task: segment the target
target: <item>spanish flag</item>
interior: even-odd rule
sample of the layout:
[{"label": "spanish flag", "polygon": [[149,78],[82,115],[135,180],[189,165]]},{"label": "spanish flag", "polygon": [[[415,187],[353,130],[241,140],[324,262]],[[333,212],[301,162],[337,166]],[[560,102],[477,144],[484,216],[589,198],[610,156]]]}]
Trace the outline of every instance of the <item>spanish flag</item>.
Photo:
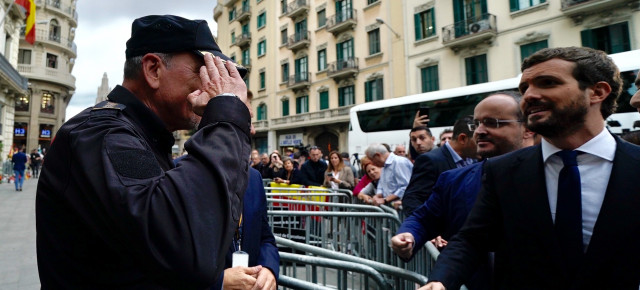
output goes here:
[{"label": "spanish flag", "polygon": [[27,17],[26,21],[25,34],[25,40],[33,45],[35,41],[35,22],[36,16],[35,18],[36,6],[33,0],[16,0],[15,3],[19,5],[25,9],[25,13]]}]

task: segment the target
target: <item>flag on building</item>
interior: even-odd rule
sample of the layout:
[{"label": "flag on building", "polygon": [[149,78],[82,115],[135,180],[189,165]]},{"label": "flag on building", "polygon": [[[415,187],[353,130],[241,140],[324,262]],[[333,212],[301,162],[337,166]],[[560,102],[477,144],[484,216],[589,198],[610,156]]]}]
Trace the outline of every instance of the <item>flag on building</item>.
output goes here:
[{"label": "flag on building", "polygon": [[19,5],[25,9],[25,13],[27,17],[26,21],[25,34],[25,40],[31,44],[34,44],[35,40],[35,14],[36,8],[34,0],[16,0],[15,3]]}]

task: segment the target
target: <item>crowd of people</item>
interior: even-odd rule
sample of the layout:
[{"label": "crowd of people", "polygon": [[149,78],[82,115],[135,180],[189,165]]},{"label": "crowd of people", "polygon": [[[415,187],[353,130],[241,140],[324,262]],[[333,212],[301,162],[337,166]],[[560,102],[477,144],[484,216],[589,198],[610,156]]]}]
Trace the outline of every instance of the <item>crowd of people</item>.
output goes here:
[{"label": "crowd of people", "polygon": [[[640,167],[640,149],[605,130],[604,121],[613,111],[622,85],[618,69],[603,52],[582,47],[541,49],[524,61],[519,92],[496,92],[478,103],[471,116],[463,116],[436,138],[427,126],[429,116],[416,113],[407,148],[403,145],[369,144],[359,168],[354,168],[347,153],[331,150],[324,159],[322,149],[312,145],[308,150],[262,153],[250,149],[252,98],[243,79],[248,70],[234,64],[219,48],[205,21],[154,15],[135,19],[127,45],[123,83],[108,94],[108,100],[78,114],[61,127],[47,155],[36,194],[36,214],[38,265],[42,288],[231,289],[276,289],[279,272],[279,254],[268,220],[263,178],[284,186],[293,184],[352,190],[360,203],[392,206],[403,212],[404,222],[390,242],[395,254],[408,261],[429,241],[443,250],[424,289],[457,289],[464,283],[471,289],[589,289],[637,289],[640,283],[640,251],[635,243],[640,237],[640,200],[633,180]],[[188,154],[172,161],[173,130],[194,129],[194,134],[185,145]],[[24,151],[13,155],[16,173],[23,173],[28,157]],[[640,109],[640,92],[634,95],[630,103]],[[32,165],[43,161],[32,154]]]}]

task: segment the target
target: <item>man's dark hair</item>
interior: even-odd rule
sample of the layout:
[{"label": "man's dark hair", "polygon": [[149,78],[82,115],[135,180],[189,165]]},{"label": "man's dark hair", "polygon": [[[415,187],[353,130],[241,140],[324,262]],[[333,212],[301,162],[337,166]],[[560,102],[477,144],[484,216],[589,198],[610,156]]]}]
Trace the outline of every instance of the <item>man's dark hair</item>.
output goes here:
[{"label": "man's dark hair", "polygon": [[521,67],[521,72],[537,64],[556,58],[575,63],[576,65],[572,74],[579,84],[579,88],[583,90],[594,85],[598,82],[603,81],[607,82],[611,87],[611,92],[601,104],[601,113],[604,119],[611,115],[615,111],[617,106],[616,101],[622,89],[622,81],[619,70],[610,57],[605,52],[585,47],[566,47],[562,48],[549,48],[543,49],[535,53],[524,60]]},{"label": "man's dark hair", "polygon": [[341,158],[347,158],[348,160],[349,156],[349,153],[345,152],[343,152],[339,155],[341,155]]},{"label": "man's dark hair", "polygon": [[469,130],[468,124],[472,122],[473,120],[473,116],[465,116],[455,122],[453,129],[453,133],[452,140],[457,140],[457,138],[460,134],[464,133],[466,136],[471,137],[473,133],[473,132]]},{"label": "man's dark hair", "polygon": [[439,137],[441,139],[444,134],[449,133],[453,133],[453,130],[449,128],[448,128],[444,130],[443,130]]},{"label": "man's dark hair", "polygon": [[411,133],[413,132],[425,130],[429,136],[432,136],[432,132],[431,131],[428,127],[424,126],[416,126],[418,127],[413,127],[410,132]]},{"label": "man's dark hair", "polygon": [[[135,80],[139,78],[141,74],[142,70],[142,59],[145,55],[140,55],[142,56],[137,56],[126,59],[124,67],[124,79],[128,79]],[[162,59],[162,61],[165,66],[170,67],[171,61],[173,54],[169,53],[153,53]]]},{"label": "man's dark hair", "polygon": [[621,138],[628,142],[632,143],[633,144],[640,145],[640,131],[632,131],[624,134]]}]

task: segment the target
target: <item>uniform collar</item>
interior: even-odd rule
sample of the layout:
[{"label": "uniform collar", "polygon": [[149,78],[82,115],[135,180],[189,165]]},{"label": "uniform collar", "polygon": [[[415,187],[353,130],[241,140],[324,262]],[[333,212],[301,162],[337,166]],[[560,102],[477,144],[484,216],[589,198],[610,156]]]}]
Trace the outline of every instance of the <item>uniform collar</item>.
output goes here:
[{"label": "uniform collar", "polygon": [[124,114],[142,128],[149,141],[157,145],[158,147],[167,152],[171,152],[171,147],[175,144],[175,140],[171,132],[167,130],[165,125],[159,117],[146,106],[133,94],[127,89],[119,85],[117,85],[107,97],[111,101],[125,105]]}]

